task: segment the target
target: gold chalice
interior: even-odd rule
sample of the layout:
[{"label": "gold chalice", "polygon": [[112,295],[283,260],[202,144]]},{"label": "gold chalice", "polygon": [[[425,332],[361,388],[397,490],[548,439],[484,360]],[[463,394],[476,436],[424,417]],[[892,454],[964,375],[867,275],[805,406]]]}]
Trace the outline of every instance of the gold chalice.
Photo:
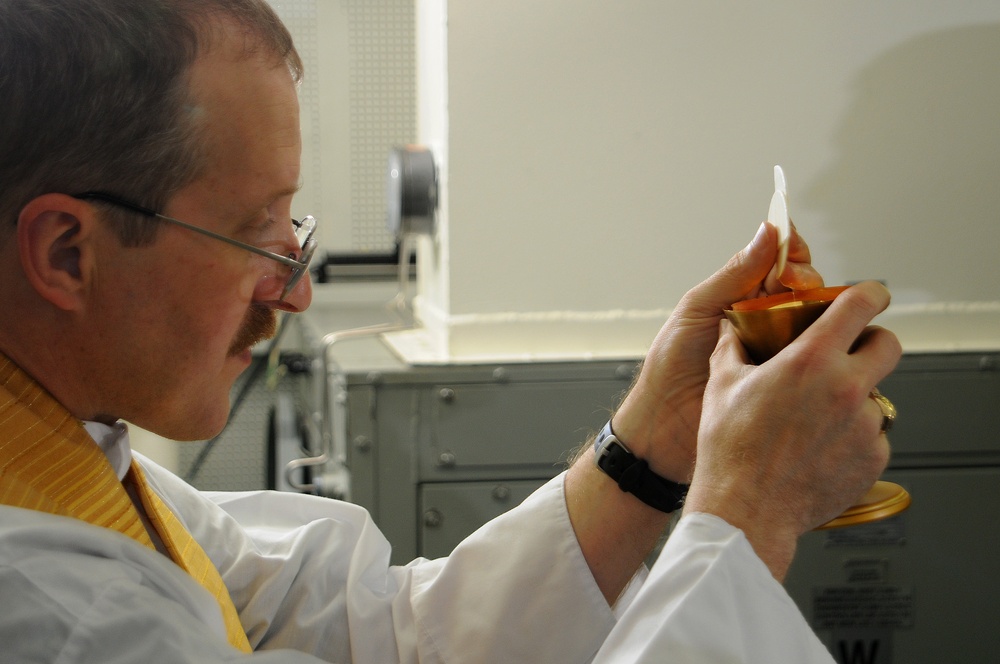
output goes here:
[{"label": "gold chalice", "polygon": [[[735,303],[725,314],[733,325],[738,336],[752,359],[759,364],[764,363],[790,343],[820,316],[833,301],[847,287],[831,287],[802,291],[794,291]],[[894,483],[879,480],[860,501],[836,518],[816,529],[836,528],[877,521],[897,514],[908,508],[911,502],[910,494],[902,487]],[[875,390],[872,395],[883,410],[885,429],[896,413],[890,402]]]}]

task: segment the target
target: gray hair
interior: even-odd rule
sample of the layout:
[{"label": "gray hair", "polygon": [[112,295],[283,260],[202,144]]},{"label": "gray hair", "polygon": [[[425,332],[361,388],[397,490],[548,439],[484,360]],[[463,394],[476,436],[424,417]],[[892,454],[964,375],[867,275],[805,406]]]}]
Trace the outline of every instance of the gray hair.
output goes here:
[{"label": "gray hair", "polygon": [[[187,73],[197,56],[208,48],[214,27],[227,18],[242,29],[247,57],[260,51],[286,63],[295,81],[300,81],[303,66],[286,28],[265,0],[0,0],[0,241],[13,231],[20,210],[33,198],[48,192],[75,194],[90,191],[107,191],[152,209],[161,209],[172,194],[198,177],[205,161],[200,125],[189,98]],[[134,214],[110,211],[108,217],[124,243],[132,245],[152,242],[157,224],[137,223]]]}]

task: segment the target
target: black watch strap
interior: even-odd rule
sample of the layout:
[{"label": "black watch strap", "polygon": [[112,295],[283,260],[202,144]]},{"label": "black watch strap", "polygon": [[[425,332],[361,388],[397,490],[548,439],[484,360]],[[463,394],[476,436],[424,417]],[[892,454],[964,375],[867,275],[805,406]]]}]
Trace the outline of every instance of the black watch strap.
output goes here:
[{"label": "black watch strap", "polygon": [[609,421],[598,435],[595,441],[596,465],[612,479],[616,481],[621,490],[633,494],[643,502],[652,507],[663,512],[673,512],[682,507],[688,490],[688,485],[672,482],[653,473],[649,468],[647,462],[634,456],[614,434]]}]

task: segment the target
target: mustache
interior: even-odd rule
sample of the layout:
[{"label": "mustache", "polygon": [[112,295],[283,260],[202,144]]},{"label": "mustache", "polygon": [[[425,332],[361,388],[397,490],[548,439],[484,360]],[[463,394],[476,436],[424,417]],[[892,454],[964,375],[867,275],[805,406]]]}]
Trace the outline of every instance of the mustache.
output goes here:
[{"label": "mustache", "polygon": [[250,306],[242,324],[228,351],[230,356],[234,356],[243,352],[258,343],[274,336],[277,328],[277,316],[274,310],[269,307],[255,303]]}]

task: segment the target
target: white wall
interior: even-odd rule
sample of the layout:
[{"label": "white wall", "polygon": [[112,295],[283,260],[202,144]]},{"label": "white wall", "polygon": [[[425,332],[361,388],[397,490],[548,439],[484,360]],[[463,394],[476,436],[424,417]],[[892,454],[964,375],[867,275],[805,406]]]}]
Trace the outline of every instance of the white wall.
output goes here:
[{"label": "white wall", "polygon": [[[986,302],[991,313],[1000,299],[1000,186],[1000,4],[992,0],[937,1],[893,0],[822,3],[776,0],[768,3],[569,0],[508,0],[494,3],[418,0],[418,53],[438,52],[443,63],[419,57],[418,98],[422,116],[418,132],[437,151],[444,182],[440,238],[423,248],[421,314],[430,325],[437,358],[470,355],[625,354],[657,328],[661,312],[747,242],[767,212],[774,164],[783,164],[789,183],[792,218],[812,246],[814,261],[832,284],[878,277],[894,292],[894,308],[923,308],[944,303]],[[1000,339],[1000,326],[986,329]]]}]

